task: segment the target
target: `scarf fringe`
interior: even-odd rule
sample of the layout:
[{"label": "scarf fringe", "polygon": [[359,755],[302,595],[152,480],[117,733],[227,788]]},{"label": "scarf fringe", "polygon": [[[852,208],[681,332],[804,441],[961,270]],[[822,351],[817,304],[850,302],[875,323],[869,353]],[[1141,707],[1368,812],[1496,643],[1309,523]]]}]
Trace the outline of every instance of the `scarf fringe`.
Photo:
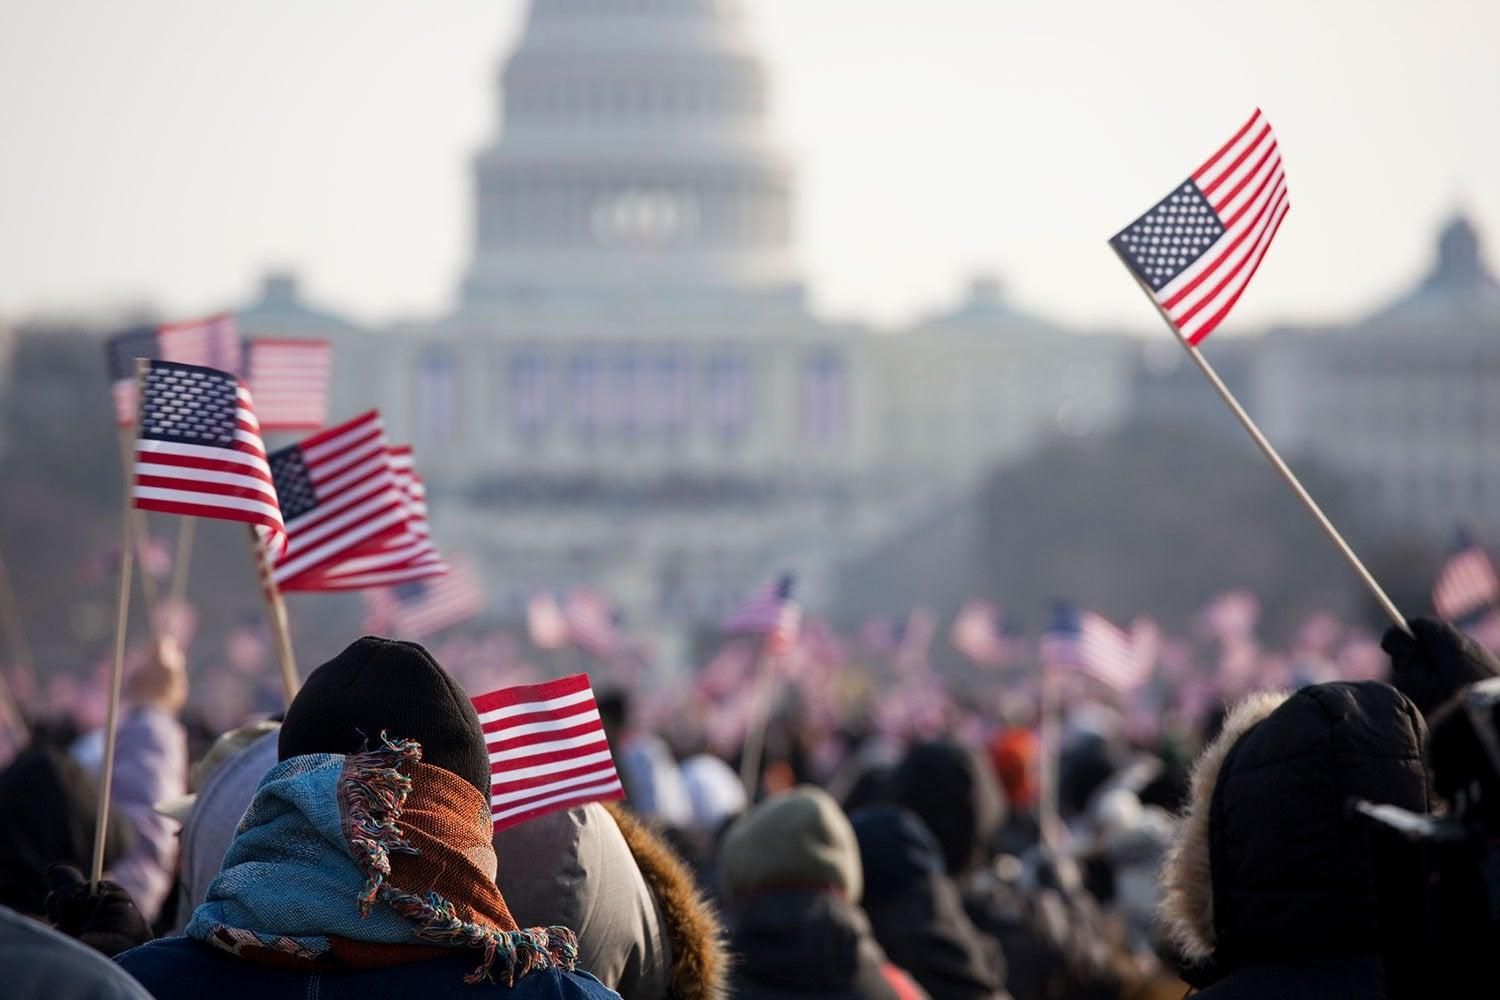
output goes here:
[{"label": "scarf fringe", "polygon": [[422,897],[390,886],[391,854],[417,854],[396,825],[413,783],[400,769],[421,762],[421,746],[414,740],[390,740],[382,731],[379,746],[347,757],[340,791],[345,803],[351,849],[367,880],[357,899],[360,917],[367,917],[377,899],[417,924],[417,938],[437,944],[482,950],[484,959],[464,980],[471,984],[493,980],[497,962],[508,986],[536,970],[551,967],[574,971],[579,947],[573,930],[560,926],[503,931],[460,919],[455,904],[433,891]]}]

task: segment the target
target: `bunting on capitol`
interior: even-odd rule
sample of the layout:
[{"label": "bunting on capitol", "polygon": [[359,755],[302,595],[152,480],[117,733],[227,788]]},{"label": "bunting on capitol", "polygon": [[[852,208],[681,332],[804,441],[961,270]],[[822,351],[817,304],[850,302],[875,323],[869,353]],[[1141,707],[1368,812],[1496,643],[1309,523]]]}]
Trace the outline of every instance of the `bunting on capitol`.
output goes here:
[{"label": "bunting on capitol", "polygon": [[271,454],[269,464],[286,523],[288,542],[285,552],[274,562],[273,577],[282,590],[319,590],[320,572],[404,529],[408,513],[388,461],[384,426],[378,411],[370,411]]},{"label": "bunting on capitol", "polygon": [[1254,275],[1290,207],[1284,170],[1273,129],[1258,108],[1233,136],[1159,202],[1109,241],[1171,324],[1190,345],[1197,345],[1225,319]]},{"label": "bunting on capitol", "polygon": [[254,526],[274,556],[286,550],[286,529],[250,394],[234,374],[198,366],[151,359],[141,373],[132,498],[134,507],[158,512],[244,522]]},{"label": "bunting on capitol", "polygon": [[242,346],[233,314],[219,314],[205,318],[158,326],[140,326],[122,332],[106,339],[106,356],[117,425],[127,427],[133,423],[137,411],[135,362],[139,359],[167,361],[213,369],[235,375],[241,372]]},{"label": "bunting on capitol", "polygon": [[492,820],[496,832],[538,816],[590,802],[621,799],[625,792],[615,768],[589,676],[580,674],[547,682],[501,689],[472,699],[487,741],[492,770]]},{"label": "bunting on capitol", "polygon": [[257,403],[258,413],[263,431],[312,431],[326,425],[328,388],[332,372],[332,345],[326,340],[255,338],[246,341],[248,381]]}]

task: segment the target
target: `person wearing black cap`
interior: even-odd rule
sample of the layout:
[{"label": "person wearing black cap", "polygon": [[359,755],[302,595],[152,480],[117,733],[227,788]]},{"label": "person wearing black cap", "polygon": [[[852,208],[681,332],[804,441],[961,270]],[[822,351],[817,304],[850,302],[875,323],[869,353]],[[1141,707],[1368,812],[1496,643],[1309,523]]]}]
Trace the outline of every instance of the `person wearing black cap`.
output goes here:
[{"label": "person wearing black cap", "polygon": [[476,712],[460,687],[419,644],[364,636],[312,673],[290,706],[279,734],[278,763],[262,780],[203,904],[195,910],[184,937],[159,940],[120,955],[116,960],[159,998],[366,998],[380,996],[464,997],[502,993],[524,1000],[615,997],[598,980],[575,968],[578,942],[567,927],[518,928],[496,884],[489,814],[489,755]]}]

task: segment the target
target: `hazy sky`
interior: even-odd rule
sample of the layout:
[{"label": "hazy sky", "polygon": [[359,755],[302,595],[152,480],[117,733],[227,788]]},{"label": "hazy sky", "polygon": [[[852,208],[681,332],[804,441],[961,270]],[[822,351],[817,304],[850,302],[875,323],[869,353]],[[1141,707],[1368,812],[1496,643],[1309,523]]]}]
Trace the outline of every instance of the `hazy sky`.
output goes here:
[{"label": "hazy sky", "polygon": [[[746,0],[752,28],[774,72],[777,130],[800,161],[799,246],[815,304],[827,315],[895,323],[951,302],[976,269],[996,270],[1018,302],[1070,322],[1149,327],[1155,318],[1103,242],[1199,163],[1259,103],[1279,130],[1294,208],[1228,330],[1286,319],[1338,319],[1371,308],[1427,267],[1434,229],[1459,204],[1500,244],[1500,4],[1486,0],[1306,0],[1022,3],[1009,0]],[[295,267],[313,299],[369,321],[436,312],[450,302],[470,241],[470,156],[495,134],[497,68],[521,24],[523,0],[264,0],[251,4],[174,0],[0,0],[0,317],[150,303],[183,314],[245,300],[267,266]]]}]

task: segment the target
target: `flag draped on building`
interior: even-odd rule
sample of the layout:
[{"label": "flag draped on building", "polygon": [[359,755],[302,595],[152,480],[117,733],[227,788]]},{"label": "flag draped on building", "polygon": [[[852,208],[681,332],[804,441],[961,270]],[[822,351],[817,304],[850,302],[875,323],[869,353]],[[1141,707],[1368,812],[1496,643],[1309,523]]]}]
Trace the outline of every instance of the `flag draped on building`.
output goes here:
[{"label": "flag draped on building", "polygon": [[1189,344],[1198,344],[1223,321],[1248,285],[1290,207],[1285,177],[1274,131],[1258,109],[1236,133],[1171,193],[1110,240],[1112,246]]},{"label": "flag draped on building", "polygon": [[234,374],[203,367],[152,359],[141,378],[132,499],[136,508],[175,514],[245,522],[257,527],[272,554],[280,554],[286,548],[286,530],[250,394]]},{"label": "flag draped on building", "polygon": [[[1150,658],[1143,656],[1129,633],[1110,622],[1100,614],[1060,603],[1056,608],[1040,643],[1040,657],[1044,666],[1074,671],[1094,678],[1118,693],[1129,694],[1149,679],[1153,664]],[[1153,638],[1149,652],[1154,657],[1155,642]]]},{"label": "flag draped on building", "polygon": [[476,572],[465,562],[455,559],[444,575],[366,592],[366,614],[364,627],[369,632],[390,634],[398,638],[419,639],[479,615],[484,609],[483,586]]},{"label": "flag draped on building", "polygon": [[488,744],[492,776],[491,809],[496,831],[551,812],[590,802],[620,799],[625,794],[613,762],[595,698],[586,673],[542,683],[501,689],[472,699]]},{"label": "flag draped on building", "polygon": [[377,411],[371,411],[319,433],[270,455],[270,467],[287,526],[288,544],[285,553],[275,561],[273,576],[282,590],[321,590],[320,575],[343,560],[404,530],[408,511],[389,464],[384,425]]},{"label": "flag draped on building", "polygon": [[609,659],[619,651],[621,635],[616,612],[610,599],[601,592],[590,587],[580,585],[569,594],[562,610],[567,624],[569,642],[601,659]]},{"label": "flag draped on building", "polygon": [[1500,605],[1500,579],[1488,554],[1482,546],[1464,532],[1460,532],[1450,556],[1440,571],[1432,591],[1433,606],[1440,617],[1455,622],[1464,622]]},{"label": "flag draped on building", "polygon": [[802,620],[802,609],[792,596],[795,582],[792,574],[784,574],[755,590],[722,620],[721,629],[728,636],[749,635],[763,635],[767,652],[784,654],[796,644]]},{"label": "flag draped on building", "polygon": [[972,599],[963,604],[950,629],[950,642],[958,652],[979,666],[994,668],[1013,662],[1016,656],[1016,637],[1008,626],[1002,609],[992,601]]},{"label": "flag draped on building", "polygon": [[266,431],[298,431],[315,430],[326,425],[328,388],[332,372],[332,346],[328,341],[272,338],[255,338],[247,341],[249,385],[255,397],[262,428]]},{"label": "flag draped on building", "polygon": [[109,338],[105,345],[116,419],[119,426],[131,426],[137,411],[135,363],[137,359],[169,361],[239,375],[242,363],[242,346],[234,317],[227,313],[201,319],[159,326],[143,326],[130,329]]}]

